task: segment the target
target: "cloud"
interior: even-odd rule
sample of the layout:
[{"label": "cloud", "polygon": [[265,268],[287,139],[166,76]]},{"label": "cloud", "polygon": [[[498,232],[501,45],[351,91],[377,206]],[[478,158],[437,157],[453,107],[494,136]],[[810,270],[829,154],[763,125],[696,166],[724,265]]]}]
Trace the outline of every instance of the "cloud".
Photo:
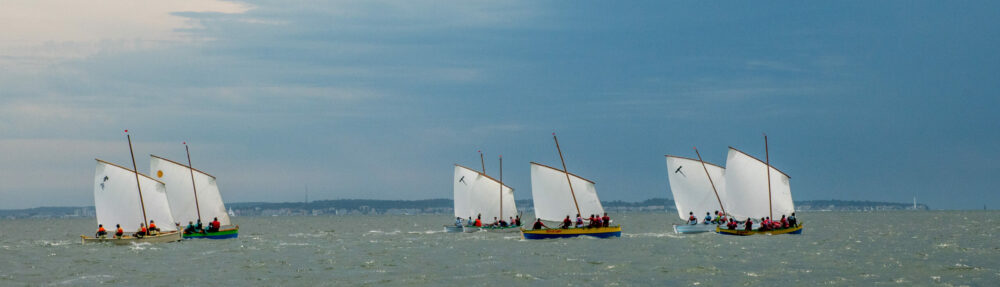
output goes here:
[{"label": "cloud", "polygon": [[198,27],[198,23],[170,14],[179,11],[230,13],[244,13],[251,7],[234,2],[185,0],[175,1],[131,1],[121,0],[105,1],[100,3],[58,0],[41,0],[37,1],[17,1],[4,3],[4,9],[0,9],[0,17],[4,23],[0,31],[0,66],[22,70],[39,70],[46,66],[70,59],[79,59],[105,51],[128,51],[181,43],[189,43],[196,40],[175,31],[184,28]]}]

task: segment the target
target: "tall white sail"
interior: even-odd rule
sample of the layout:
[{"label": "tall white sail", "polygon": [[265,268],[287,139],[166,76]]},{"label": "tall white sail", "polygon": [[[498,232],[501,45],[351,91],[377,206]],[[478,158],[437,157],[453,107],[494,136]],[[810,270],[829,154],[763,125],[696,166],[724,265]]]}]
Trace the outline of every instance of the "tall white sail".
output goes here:
[{"label": "tall white sail", "polygon": [[[192,186],[192,170],[186,165],[153,155],[150,157],[150,170],[154,177],[166,184],[168,198],[172,212],[176,220],[183,225],[198,221],[198,207],[200,211],[202,222],[207,224],[217,217],[222,225],[232,225],[223,201],[215,177],[193,168],[195,186]],[[195,188],[197,192],[197,203],[195,199]]]},{"label": "tall white sail", "polygon": [[475,210],[471,208],[471,204],[469,199],[470,195],[470,191],[475,183],[475,180],[478,176],[478,172],[455,164],[454,173],[454,215],[463,219],[475,218],[477,214]]},{"label": "tall white sail", "polygon": [[[143,220],[143,211],[136,182],[136,173],[129,169],[97,159],[94,186],[95,207],[98,223],[104,225],[109,230],[114,230],[115,225],[119,224],[127,232],[132,232],[138,229]],[[157,227],[164,231],[176,231],[174,221],[166,195],[165,184],[140,173],[138,177],[142,192],[142,201],[145,205],[146,218],[157,223]]]},{"label": "tall white sail", "polygon": [[[790,215],[794,210],[789,181],[790,177],[772,166],[769,170],[766,164],[762,161],[734,148],[730,147],[727,158],[725,175],[726,187],[726,195],[723,199],[726,203],[727,211],[737,218],[742,220],[748,217],[756,219],[771,216],[772,210],[775,217],[779,218],[783,215]],[[768,194],[768,171],[770,175],[771,200],[769,205]]]},{"label": "tall white sail", "polygon": [[455,193],[455,216],[465,219],[470,217],[474,219],[480,215],[484,223],[489,223],[501,216],[500,210],[501,200],[503,204],[503,217],[507,218],[517,215],[513,194],[513,189],[508,186],[504,185],[502,194],[500,182],[480,172],[456,164],[454,185]]},{"label": "tall white sail", "polygon": [[[726,170],[722,167],[705,162],[704,169],[701,161],[693,159],[666,155],[666,161],[669,184],[679,216],[682,220],[687,220],[691,211],[700,219],[707,212],[722,211],[718,198],[724,198],[726,182],[724,177]],[[712,182],[716,186],[713,191]],[[707,176],[705,171],[706,167],[708,171]],[[715,196],[717,190],[719,197]],[[708,180],[711,175],[711,182]]]},{"label": "tall white sail", "polygon": [[569,173],[572,184],[572,194],[566,177],[566,173],[561,170],[544,165],[532,162],[531,171],[532,193],[536,217],[548,221],[562,221],[567,215],[574,219],[578,211],[574,205],[573,194],[574,194],[582,217],[586,218],[591,214],[603,214],[604,210],[599,200],[594,182]]}]

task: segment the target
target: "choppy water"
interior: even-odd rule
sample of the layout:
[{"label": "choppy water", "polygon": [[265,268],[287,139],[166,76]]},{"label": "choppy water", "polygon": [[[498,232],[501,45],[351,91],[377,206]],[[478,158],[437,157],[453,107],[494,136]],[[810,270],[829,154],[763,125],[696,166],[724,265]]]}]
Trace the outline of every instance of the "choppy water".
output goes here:
[{"label": "choppy water", "polygon": [[674,235],[669,224],[673,218],[661,213],[621,214],[614,219],[624,227],[622,239],[594,239],[590,238],[526,241],[517,234],[444,234],[441,227],[452,220],[447,216],[250,217],[233,218],[242,228],[239,240],[194,240],[168,244],[123,246],[79,244],[79,234],[92,233],[94,219],[0,220],[0,285],[145,285],[446,285],[515,286],[586,285],[694,285],[717,286],[748,285],[996,285],[1000,277],[1000,211],[937,211],[933,212],[823,213],[803,213],[798,217],[807,225],[803,235],[736,237],[711,234]]}]

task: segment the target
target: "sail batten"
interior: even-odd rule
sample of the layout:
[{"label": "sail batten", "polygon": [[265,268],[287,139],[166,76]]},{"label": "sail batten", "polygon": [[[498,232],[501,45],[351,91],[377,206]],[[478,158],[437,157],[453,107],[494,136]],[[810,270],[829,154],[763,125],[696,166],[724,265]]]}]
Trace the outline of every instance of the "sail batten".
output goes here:
[{"label": "sail batten", "polygon": [[[231,221],[221,196],[215,177],[186,165],[156,156],[151,154],[150,165],[150,171],[159,179],[166,183],[167,193],[171,209],[177,221],[185,225],[189,222],[198,222],[198,210],[200,206],[202,221],[206,224],[216,218],[224,225],[231,225]],[[195,185],[198,192],[197,202],[195,199],[194,191]],[[192,185],[192,170],[193,174],[194,185]]]},{"label": "sail batten", "polygon": [[466,219],[481,216],[483,221],[487,223],[492,222],[494,217],[500,217],[500,200],[503,200],[503,215],[509,217],[518,214],[514,200],[513,189],[506,185],[502,185],[502,197],[497,197],[497,191],[501,189],[501,185],[499,181],[475,170],[456,164],[454,175],[454,216]]},{"label": "sail batten", "polygon": [[570,173],[544,165],[531,162],[531,178],[533,199],[536,217],[548,221],[562,221],[566,216],[575,217],[577,211],[573,203],[573,198],[565,175],[569,174],[581,216],[586,217],[591,214],[604,214],[604,209],[599,200],[594,182]]},{"label": "sail batten", "polygon": [[142,201],[145,205],[146,218],[157,223],[157,227],[164,231],[176,231],[173,218],[167,198],[165,184],[150,177],[121,166],[98,159],[95,172],[94,189],[95,208],[98,222],[110,230],[117,224],[128,232],[136,231],[143,222],[143,211],[140,202],[138,187],[136,183],[136,175],[138,175],[139,183],[143,191]]},{"label": "sail batten", "polygon": [[[703,213],[721,210],[719,203],[720,199],[726,204],[726,182],[724,177],[726,170],[720,166],[705,162],[704,169],[699,160],[667,155],[666,162],[670,189],[673,195],[679,218],[686,221],[691,211],[700,219]],[[713,181],[715,185],[715,191],[711,185]],[[708,181],[710,175],[712,182]],[[708,175],[704,172],[708,169]],[[718,198],[715,196],[718,191]],[[725,205],[727,210],[729,205]]]},{"label": "sail batten", "polygon": [[[789,215],[795,210],[790,190],[790,176],[773,167],[769,167],[762,161],[734,148],[730,147],[727,157],[725,176],[726,188],[724,203],[728,212],[738,218],[743,219],[748,217],[756,219],[769,216],[773,212],[774,216]],[[768,175],[770,179],[770,190],[771,202],[768,201]]]}]

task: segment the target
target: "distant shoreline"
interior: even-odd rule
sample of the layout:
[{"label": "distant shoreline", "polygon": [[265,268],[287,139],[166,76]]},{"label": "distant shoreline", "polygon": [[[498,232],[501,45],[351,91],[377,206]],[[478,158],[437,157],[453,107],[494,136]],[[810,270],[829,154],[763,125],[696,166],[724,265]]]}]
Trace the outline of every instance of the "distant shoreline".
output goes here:
[{"label": "distant shoreline", "polygon": [[[238,202],[226,204],[236,216],[326,216],[349,215],[374,215],[387,214],[391,215],[452,214],[453,203],[451,199],[397,200],[340,199],[338,200],[320,200],[309,202]],[[931,210],[929,206],[921,204],[903,203],[864,201],[832,200],[807,200],[795,202],[796,211],[885,211],[908,210]],[[89,218],[97,216],[93,206],[79,206],[75,207],[46,207],[0,210],[0,219],[37,218]],[[638,202],[608,201],[601,202],[606,211],[617,213],[646,212],[676,212],[673,200],[664,198],[654,198]],[[522,212],[533,212],[532,200],[516,200],[517,209]]]}]

